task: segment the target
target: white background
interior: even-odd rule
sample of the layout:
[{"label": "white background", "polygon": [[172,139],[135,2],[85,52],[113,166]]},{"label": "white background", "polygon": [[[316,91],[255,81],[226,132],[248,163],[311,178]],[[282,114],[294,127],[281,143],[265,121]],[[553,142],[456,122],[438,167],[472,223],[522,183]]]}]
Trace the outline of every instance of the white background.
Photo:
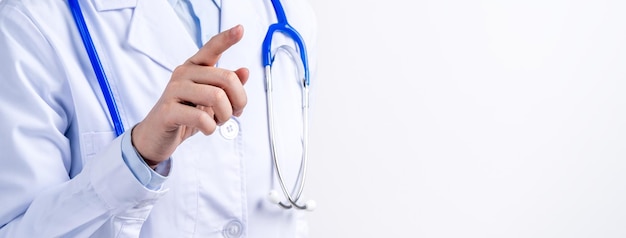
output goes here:
[{"label": "white background", "polygon": [[478,237],[482,238],[543,237],[626,237],[626,1],[527,0],[523,1],[482,0],[380,1],[357,0],[310,0],[318,17],[320,46],[312,125],[310,173],[305,196],[317,200],[319,209],[309,215],[311,235],[315,238],[350,237]]}]

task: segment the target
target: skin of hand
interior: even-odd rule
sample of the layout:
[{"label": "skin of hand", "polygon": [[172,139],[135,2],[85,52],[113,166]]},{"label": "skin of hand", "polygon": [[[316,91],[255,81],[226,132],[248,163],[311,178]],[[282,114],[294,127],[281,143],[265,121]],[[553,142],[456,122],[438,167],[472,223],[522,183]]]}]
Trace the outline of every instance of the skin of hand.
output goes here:
[{"label": "skin of hand", "polygon": [[230,47],[240,41],[243,36],[243,29],[242,25],[238,25],[213,37],[194,55],[173,71],[171,78],[161,97],[145,118],[133,128],[131,133],[132,143],[141,156],[151,168],[155,168],[158,163],[168,159],[179,145],[185,140],[199,131],[206,135],[212,134],[218,125],[222,125],[233,116],[240,116],[247,101],[247,96],[243,86],[248,78],[249,72],[247,68],[240,68],[234,71],[214,67],[223,53]]}]

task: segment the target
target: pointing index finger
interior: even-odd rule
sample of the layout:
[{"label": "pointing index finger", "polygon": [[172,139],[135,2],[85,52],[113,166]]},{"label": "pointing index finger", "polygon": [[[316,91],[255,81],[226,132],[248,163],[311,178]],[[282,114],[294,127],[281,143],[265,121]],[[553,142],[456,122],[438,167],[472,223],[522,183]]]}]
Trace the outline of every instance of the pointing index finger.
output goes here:
[{"label": "pointing index finger", "polygon": [[243,26],[238,25],[228,30],[214,36],[194,55],[188,59],[187,63],[198,65],[207,66],[213,66],[217,63],[223,52],[224,52],[233,45],[240,41],[243,35]]}]

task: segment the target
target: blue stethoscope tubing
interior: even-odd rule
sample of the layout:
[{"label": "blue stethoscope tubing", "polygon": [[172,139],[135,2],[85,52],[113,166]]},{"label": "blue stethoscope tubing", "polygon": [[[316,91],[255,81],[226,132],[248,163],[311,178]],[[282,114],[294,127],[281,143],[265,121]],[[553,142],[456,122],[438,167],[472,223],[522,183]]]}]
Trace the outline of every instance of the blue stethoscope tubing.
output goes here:
[{"label": "blue stethoscope tubing", "polygon": [[[314,201],[310,200],[303,205],[297,204],[303,190],[306,173],[306,166],[308,158],[308,132],[309,80],[308,60],[306,52],[306,48],[303,40],[299,33],[288,23],[284,10],[279,0],[271,0],[277,19],[277,23],[271,24],[262,45],[262,55],[263,65],[265,69],[266,90],[270,144],[272,157],[282,190],[289,203],[282,202],[275,191],[271,191],[269,196],[271,201],[275,202],[285,209],[296,208],[306,210],[313,210],[316,206]],[[302,159],[300,169],[294,190],[297,191],[294,197],[287,189],[278,162],[274,136],[272,85],[271,67],[274,60],[272,53],[271,46],[273,35],[278,32],[281,32],[292,38],[296,44],[299,51],[299,56],[297,59],[303,67],[302,85],[303,93],[303,148]],[[120,115],[115,98],[112,91],[105,71],[99,57],[83,15],[78,0],[68,0],[69,6],[85,47],[105,100],[117,136],[121,135],[124,131],[124,127]],[[278,47],[288,52],[293,59],[295,50],[290,47]]]},{"label": "blue stethoscope tubing", "polygon": [[[272,157],[280,186],[284,196],[288,201],[288,203],[281,201],[276,191],[270,191],[269,200],[277,204],[286,209],[294,208],[311,211],[315,209],[316,205],[312,199],[308,201],[303,205],[297,203],[300,198],[303,191],[307,168],[308,152],[308,120],[309,98],[309,83],[310,85],[307,51],[302,37],[288,22],[282,5],[279,0],[271,0],[277,18],[277,22],[269,26],[267,33],[262,44],[262,58],[265,72],[266,88],[267,109],[270,145]],[[272,78],[271,69],[274,59],[271,46],[273,37],[278,32],[285,34],[293,40],[297,46],[299,54],[293,48],[286,45],[281,46],[277,50],[285,50],[292,59],[300,62],[295,65],[303,65],[298,71],[305,71],[298,77],[302,77],[302,82],[303,128],[302,155],[300,169],[293,190],[294,194],[290,193],[286,187],[279,163],[275,143],[272,83]]]},{"label": "blue stethoscope tubing", "polygon": [[293,39],[297,45],[299,49],[300,55],[301,60],[304,67],[304,85],[308,87],[310,82],[309,73],[308,60],[307,53],[303,38],[301,36],[288,22],[282,5],[279,0],[271,0],[274,8],[277,19],[277,23],[272,24],[269,28],[262,45],[262,53],[263,65],[266,67],[272,65],[273,58],[271,52],[271,46],[272,40],[274,33],[279,32],[285,33]]},{"label": "blue stethoscope tubing", "polygon": [[68,3],[85,47],[90,59],[91,64],[96,76],[111,117],[116,135],[117,136],[121,135],[124,131],[124,127],[121,119],[117,105],[105,72],[90,34],[80,7],[78,0],[69,0]]}]

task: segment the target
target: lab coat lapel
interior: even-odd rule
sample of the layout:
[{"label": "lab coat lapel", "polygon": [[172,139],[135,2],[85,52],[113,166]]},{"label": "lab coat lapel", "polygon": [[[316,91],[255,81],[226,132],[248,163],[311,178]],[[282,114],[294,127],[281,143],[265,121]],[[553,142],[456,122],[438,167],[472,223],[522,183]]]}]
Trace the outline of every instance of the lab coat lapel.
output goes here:
[{"label": "lab coat lapel", "polygon": [[137,0],[137,4],[134,11],[130,24],[128,38],[128,42],[131,47],[141,52],[156,62],[169,70],[173,71],[175,67],[183,63],[190,57],[197,52],[198,48],[191,38],[174,11],[166,1],[142,0]]}]

